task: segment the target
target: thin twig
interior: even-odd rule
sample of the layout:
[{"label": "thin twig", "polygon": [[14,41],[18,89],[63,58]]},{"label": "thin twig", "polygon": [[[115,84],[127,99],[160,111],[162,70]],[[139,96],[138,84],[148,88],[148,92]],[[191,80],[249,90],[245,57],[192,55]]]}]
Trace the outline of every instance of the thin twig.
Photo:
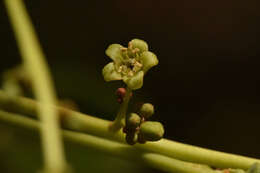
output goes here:
[{"label": "thin twig", "polygon": [[[107,154],[129,160],[134,161],[140,164],[145,164],[153,168],[168,172],[189,173],[217,173],[213,170],[211,168],[204,165],[200,165],[186,162],[178,160],[161,155],[153,153],[143,151],[139,149],[128,145],[97,137],[86,134],[71,131],[67,130],[62,130],[62,133],[65,139],[71,142],[73,142],[92,149],[100,151]],[[0,121],[4,122],[11,125],[18,126],[32,130],[39,130],[41,125],[41,124],[36,121],[26,117],[12,113],[5,112],[0,110]]]},{"label": "thin twig", "polygon": [[34,29],[22,0],[5,0],[6,8],[12,24],[17,41],[23,60],[26,69],[29,73],[32,80],[33,88],[35,94],[37,99],[41,103],[41,107],[38,107],[39,117],[42,122],[41,130],[42,138],[42,145],[44,153],[45,168],[47,172],[56,173],[60,173],[64,172],[66,165],[63,148],[63,142],[62,144],[59,128],[57,112],[55,109],[51,109],[49,105],[56,105],[56,98],[54,89],[50,75],[49,70],[39,43],[36,36]]},{"label": "thin twig", "polygon": [[[148,142],[145,144],[137,144],[133,146],[141,149],[145,151],[151,151],[159,154],[178,159],[186,161],[204,164],[220,168],[233,168],[248,169],[252,164],[256,162],[260,162],[260,160],[252,158],[231,154],[226,153],[202,148],[181,143],[166,139],[163,139],[157,142]],[[107,138],[119,141],[124,143],[124,134],[120,131],[117,133],[111,133],[108,129],[112,121],[105,120],[81,113],[60,107],[52,106],[52,108],[58,110],[62,121],[62,125],[66,128],[71,130],[83,132],[98,136]],[[0,90],[0,108],[10,111],[35,116],[36,112],[36,108],[42,104],[30,99],[22,97],[15,97],[17,98],[10,97]]]},{"label": "thin twig", "polygon": [[111,124],[109,129],[113,132],[117,132],[118,131],[122,128],[124,127],[125,122],[124,122],[126,115],[128,107],[129,102],[131,97],[131,93],[132,93],[131,89],[127,87],[125,95],[123,99],[123,101],[120,105],[120,106],[119,110],[115,119]]}]

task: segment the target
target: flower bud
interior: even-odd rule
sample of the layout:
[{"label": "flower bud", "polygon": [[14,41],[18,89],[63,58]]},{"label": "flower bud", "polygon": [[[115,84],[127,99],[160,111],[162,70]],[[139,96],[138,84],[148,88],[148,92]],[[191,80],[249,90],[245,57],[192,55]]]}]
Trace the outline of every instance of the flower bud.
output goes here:
[{"label": "flower bud", "polygon": [[254,163],[247,171],[246,173],[260,173],[260,163]]},{"label": "flower bud", "polygon": [[141,119],[139,115],[135,113],[130,113],[126,118],[126,127],[130,129],[135,129],[140,125]]},{"label": "flower bud", "polygon": [[145,118],[146,119],[150,118],[154,113],[154,106],[153,105],[149,103],[146,103],[142,105],[139,111],[140,115],[141,116]]},{"label": "flower bud", "polygon": [[142,123],[140,127],[140,131],[139,132],[143,139],[149,141],[155,141],[159,140],[163,137],[164,131],[163,125],[159,122],[147,121],[143,123]]},{"label": "flower bud", "polygon": [[116,99],[119,104],[122,104],[123,100],[123,99],[119,97]]},{"label": "flower bud", "polygon": [[121,98],[125,98],[124,97],[126,93],[126,89],[124,88],[118,88],[116,91],[116,95]]}]

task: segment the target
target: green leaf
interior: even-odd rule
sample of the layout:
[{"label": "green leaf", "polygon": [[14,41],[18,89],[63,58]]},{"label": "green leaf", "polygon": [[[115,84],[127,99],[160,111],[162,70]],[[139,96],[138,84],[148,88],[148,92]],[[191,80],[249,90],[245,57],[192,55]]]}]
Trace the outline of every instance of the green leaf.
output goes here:
[{"label": "green leaf", "polygon": [[119,73],[115,70],[115,66],[113,62],[112,62],[108,64],[103,68],[102,72],[104,79],[104,80],[108,82],[109,81],[117,80],[121,80],[122,78],[121,74]]},{"label": "green leaf", "polygon": [[122,48],[124,47],[119,44],[111,44],[106,50],[105,52],[107,56],[109,56],[115,63],[119,63],[121,62],[123,58],[122,57],[122,53],[121,48]]},{"label": "green leaf", "polygon": [[143,83],[144,72],[142,71],[140,71],[137,73],[132,77],[125,80],[124,81],[130,89],[134,90],[138,89],[142,87]]},{"label": "green leaf", "polygon": [[145,41],[138,39],[134,39],[130,41],[130,45],[131,44],[133,49],[136,48],[138,48],[141,52],[148,51],[148,45]]},{"label": "green leaf", "polygon": [[143,71],[146,73],[151,67],[156,66],[159,62],[156,55],[153,53],[149,51],[145,51],[147,52],[143,52],[141,56],[141,60],[143,65]]}]

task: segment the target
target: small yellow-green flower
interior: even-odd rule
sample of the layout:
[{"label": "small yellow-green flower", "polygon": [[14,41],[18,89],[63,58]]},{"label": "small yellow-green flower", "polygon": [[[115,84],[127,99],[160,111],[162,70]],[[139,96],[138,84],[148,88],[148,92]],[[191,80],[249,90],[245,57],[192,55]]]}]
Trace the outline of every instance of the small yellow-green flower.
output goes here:
[{"label": "small yellow-green flower", "polygon": [[148,46],[146,42],[142,40],[138,39],[134,39],[129,42],[127,49],[119,44],[112,44],[108,47],[106,51],[106,55],[110,57],[113,61],[108,64],[104,67],[102,71],[105,81],[123,80],[129,88],[133,90],[141,88],[143,84],[143,78],[145,73],[152,67],[158,64],[158,60],[155,54],[149,51],[148,50]]}]

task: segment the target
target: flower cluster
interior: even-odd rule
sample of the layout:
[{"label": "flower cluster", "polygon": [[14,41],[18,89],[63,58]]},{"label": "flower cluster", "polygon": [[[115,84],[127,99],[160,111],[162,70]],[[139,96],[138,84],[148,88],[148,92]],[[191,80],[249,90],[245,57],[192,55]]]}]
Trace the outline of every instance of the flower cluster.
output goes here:
[{"label": "flower cluster", "polygon": [[131,113],[127,115],[125,125],[123,132],[126,133],[125,139],[128,144],[133,145],[138,142],[143,144],[147,141],[157,141],[161,139],[163,137],[164,131],[163,125],[159,122],[151,121],[147,121],[147,119],[151,117],[154,113],[154,109],[153,105],[149,103],[144,103],[146,104],[143,104],[138,112],[138,114],[136,113]]},{"label": "flower cluster", "polygon": [[152,67],[158,64],[158,60],[155,54],[149,51],[148,50],[148,46],[146,42],[142,40],[138,39],[132,39],[128,44],[128,48],[124,47],[119,44],[113,44],[108,47],[106,51],[106,55],[110,57],[113,61],[108,64],[103,68],[102,73],[104,77],[105,81],[123,80],[130,89],[135,90],[141,88],[143,84],[143,78],[146,72]]},{"label": "flower cluster", "polygon": [[148,103],[144,104],[137,113],[133,113],[127,114],[127,110],[129,101],[132,95],[132,90],[140,89],[143,85],[143,79],[148,70],[154,66],[158,65],[158,60],[155,54],[149,51],[147,43],[145,41],[138,39],[133,39],[128,43],[128,47],[124,47],[119,44],[113,44],[108,47],[106,51],[106,55],[110,57],[114,61],[109,63],[103,68],[102,73],[105,80],[106,81],[122,80],[128,86],[125,88],[118,88],[116,92],[117,102],[121,104],[116,118],[110,126],[110,131],[117,131],[124,127],[123,130],[126,135],[125,137],[127,143],[132,145],[136,143],[144,143],[147,141],[155,141],[159,140],[163,137],[164,131],[163,125],[161,123],[153,121],[146,121],[151,117],[154,112],[154,106]]}]

